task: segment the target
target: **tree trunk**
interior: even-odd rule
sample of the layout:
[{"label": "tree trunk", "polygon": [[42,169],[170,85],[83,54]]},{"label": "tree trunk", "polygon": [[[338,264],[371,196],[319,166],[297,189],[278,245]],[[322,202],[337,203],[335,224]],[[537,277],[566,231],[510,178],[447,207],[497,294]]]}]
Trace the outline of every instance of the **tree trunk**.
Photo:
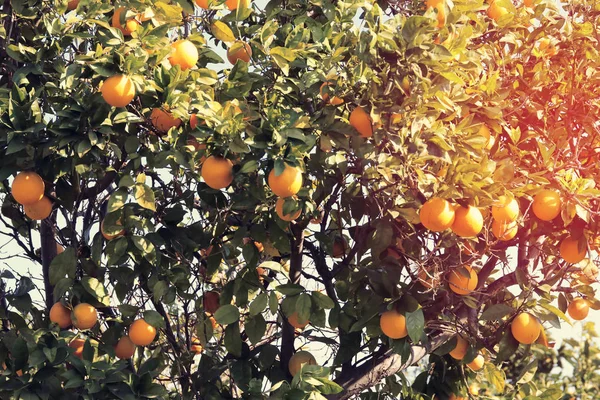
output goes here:
[{"label": "tree trunk", "polygon": [[57,254],[57,245],[55,237],[56,214],[53,211],[50,216],[41,222],[41,228],[40,232],[41,242],[41,250],[42,268],[45,293],[45,300],[47,311],[48,313],[54,302],[53,292],[54,288],[51,284],[49,274],[51,262]]}]

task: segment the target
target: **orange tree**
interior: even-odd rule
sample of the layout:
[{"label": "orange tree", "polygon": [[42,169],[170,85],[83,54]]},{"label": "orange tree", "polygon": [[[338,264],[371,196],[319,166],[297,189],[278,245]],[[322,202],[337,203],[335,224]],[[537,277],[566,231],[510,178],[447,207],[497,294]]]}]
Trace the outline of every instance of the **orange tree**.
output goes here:
[{"label": "orange tree", "polygon": [[[317,398],[344,399],[352,396],[426,399],[466,398],[470,381],[485,379],[498,392],[519,398],[536,396],[500,368],[512,354],[547,345],[546,331],[585,317],[589,308],[599,308],[592,286],[598,276],[593,254],[598,245],[597,135],[598,13],[595,3],[575,0],[565,10],[552,2],[536,0],[513,4],[509,0],[408,2],[177,0],[173,1],[7,0],[2,5],[0,97],[2,208],[3,233],[21,248],[22,255],[42,265],[40,276],[29,277],[11,260],[0,285],[2,393],[13,398]],[[427,371],[409,383],[402,371],[429,354]],[[32,301],[31,290],[42,290],[44,303]],[[227,50],[227,64],[216,49]]]}]

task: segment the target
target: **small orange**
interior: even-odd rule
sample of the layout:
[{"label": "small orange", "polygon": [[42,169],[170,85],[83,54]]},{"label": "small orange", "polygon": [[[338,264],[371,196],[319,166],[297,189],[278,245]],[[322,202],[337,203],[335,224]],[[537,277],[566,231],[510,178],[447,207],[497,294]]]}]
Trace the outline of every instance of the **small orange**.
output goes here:
[{"label": "small orange", "polygon": [[146,346],[150,344],[154,341],[157,332],[155,328],[151,325],[147,323],[144,319],[138,319],[130,326],[129,331],[129,337],[132,343],[136,345],[142,346]]},{"label": "small orange", "polygon": [[535,195],[532,205],[532,209],[537,218],[544,221],[551,221],[559,215],[561,211],[561,201],[559,193],[552,190],[542,190]]},{"label": "small orange", "polygon": [[75,327],[81,330],[90,329],[96,324],[98,316],[97,311],[94,307],[87,303],[81,303],[74,307],[73,312],[74,317],[73,324]]},{"label": "small orange", "polygon": [[289,214],[284,214],[284,207],[285,199],[283,198],[278,198],[275,209],[277,214],[280,219],[284,221],[289,222],[293,221],[300,217],[302,210],[300,209],[296,211]]},{"label": "small orange", "polygon": [[484,221],[481,212],[477,207],[471,206],[466,207],[458,206],[455,210],[455,218],[451,228],[454,233],[461,237],[475,237],[482,231]]},{"label": "small orange", "polygon": [[30,219],[35,220],[43,220],[49,217],[52,211],[52,203],[48,197],[44,196],[43,195],[42,199],[35,203],[27,205],[24,205],[24,212]]},{"label": "small orange", "polygon": [[187,40],[179,40],[171,44],[173,51],[169,59],[170,64],[173,66],[179,65],[182,70],[186,70],[194,67],[197,63],[199,58],[199,54],[197,48],[191,41]]},{"label": "small orange", "polygon": [[489,6],[489,7],[487,11],[487,15],[492,19],[497,22],[504,16],[508,14],[508,10],[506,8],[501,6],[495,2],[492,2]]},{"label": "small orange", "polygon": [[124,28],[120,22],[120,17],[121,13],[125,11],[125,7],[120,7],[114,11],[114,13],[112,17],[112,21],[111,25],[118,29],[122,32],[124,36],[130,36],[132,32],[136,31],[139,26],[139,22],[132,18],[126,21]]},{"label": "small orange", "polygon": [[108,78],[104,81],[100,90],[103,98],[108,104],[114,107],[125,107],[132,101],[135,96],[135,88],[131,79],[124,75],[115,75]]},{"label": "small orange", "polygon": [[62,253],[65,250],[63,246],[57,243],[57,255]]},{"label": "small orange", "polygon": [[351,113],[349,119],[350,125],[354,127],[359,133],[363,138],[368,138],[372,137],[373,133],[373,129],[372,120],[370,116],[361,106],[357,106]]},{"label": "small orange", "polygon": [[474,360],[468,364],[467,365],[471,370],[476,371],[477,371],[481,370],[485,362],[483,355],[479,354],[474,358]]},{"label": "small orange", "polygon": [[205,121],[199,121],[198,115],[194,113],[194,114],[191,115],[189,121],[190,127],[191,129],[195,129],[200,125],[204,125],[206,124]]},{"label": "small orange", "polygon": [[190,351],[196,354],[200,354],[203,350],[203,347],[199,339],[195,337],[193,337],[191,342]]},{"label": "small orange", "polygon": [[288,322],[296,329],[300,329],[301,330],[305,328],[310,322],[307,320],[304,322],[300,322],[298,313],[294,311],[288,318]]},{"label": "small orange", "polygon": [[205,9],[209,9],[209,0],[194,0],[196,4],[197,5],[201,8]]},{"label": "small orange", "polygon": [[380,327],[383,333],[388,337],[394,339],[400,339],[406,337],[408,333],[406,326],[406,321],[405,316],[394,310],[389,310],[383,313],[380,318]]},{"label": "small orange", "polygon": [[334,240],[332,251],[332,257],[335,258],[343,258],[346,254],[348,250],[348,244],[345,238],[337,236]]},{"label": "small orange", "polygon": [[499,222],[503,223],[508,222],[514,222],[518,218],[519,214],[519,205],[517,201],[514,197],[503,196],[498,197],[497,205],[492,206],[492,214],[493,218]]},{"label": "small orange", "polygon": [[575,320],[579,321],[584,319],[588,316],[589,310],[589,304],[587,300],[583,298],[575,298],[569,305],[567,309],[569,316]]},{"label": "small orange", "polygon": [[437,197],[433,197],[424,203],[419,212],[421,223],[424,227],[434,232],[438,232],[443,231],[451,227],[455,219],[455,210],[451,203],[444,199]]},{"label": "small orange", "polygon": [[324,82],[320,87],[319,93],[324,102],[328,103],[335,106],[340,105],[344,103],[344,100],[336,96],[332,96],[331,100],[329,95],[325,90],[326,86],[331,86],[335,85],[331,82]]},{"label": "small orange", "polygon": [[229,47],[227,51],[227,58],[230,63],[235,65],[238,60],[248,63],[252,56],[252,50],[249,44],[241,41],[237,41]]},{"label": "small orange", "polygon": [[479,394],[480,389],[478,384],[475,382],[474,382],[470,384],[468,388],[469,394],[473,395],[474,396],[478,396]]},{"label": "small orange", "polygon": [[115,353],[118,358],[123,359],[130,359],[134,355],[136,348],[135,344],[132,342],[128,336],[122,336],[115,347]]},{"label": "small orange", "polygon": [[510,222],[506,223],[500,222],[496,220],[493,220],[491,228],[492,232],[496,238],[502,241],[508,241],[514,238],[518,232],[518,224],[515,222]]},{"label": "small orange", "polygon": [[80,0],[70,0],[67,5],[67,10],[70,11],[71,11],[77,8],[79,4]]},{"label": "small orange", "polygon": [[69,344],[69,347],[75,350],[73,354],[77,357],[81,359],[83,358],[83,353],[85,342],[86,341],[80,338],[75,338],[77,339],[73,339]]},{"label": "small orange", "polygon": [[162,133],[166,133],[172,128],[177,128],[181,125],[182,121],[180,118],[173,117],[171,113],[163,110],[159,108],[153,108],[150,118],[152,124],[158,131]]},{"label": "small orange", "polygon": [[462,360],[465,356],[467,352],[469,344],[466,340],[459,335],[456,336],[457,342],[455,348],[449,353],[451,357],[452,357],[457,360]]},{"label": "small orange", "polygon": [[459,295],[466,295],[470,294],[474,290],[475,290],[478,284],[478,276],[476,271],[472,267],[468,266],[460,267],[464,269],[469,273],[469,277],[465,276],[463,272],[459,270],[459,268],[453,270],[450,274],[448,280],[450,289],[455,293]]},{"label": "small orange", "polygon": [[14,179],[11,186],[11,193],[16,202],[23,205],[28,205],[36,203],[44,197],[45,184],[42,178],[36,172],[28,172],[22,171]]},{"label": "small orange", "polygon": [[57,301],[51,308],[49,314],[50,321],[57,324],[60,328],[65,329],[72,325],[71,314],[71,310],[67,308],[61,303]]},{"label": "small orange", "polygon": [[300,371],[303,365],[317,365],[316,360],[312,354],[306,351],[297,351],[290,359],[288,365],[289,372],[293,376],[297,375]]},{"label": "small orange", "polygon": [[522,312],[514,318],[511,324],[511,331],[514,338],[521,344],[533,344],[538,338],[541,331],[541,325],[537,318],[526,312]]},{"label": "small orange", "polygon": [[[568,235],[561,243],[559,248],[560,256],[568,263],[578,263],[584,259],[586,255],[587,251],[587,244],[583,238],[579,239],[576,239]],[[580,248],[580,244],[582,245]]]},{"label": "small orange", "polygon": [[219,190],[225,188],[231,184],[233,180],[233,165],[231,160],[217,156],[210,156],[203,162],[201,170],[201,175],[207,185],[215,190]]},{"label": "small orange", "polygon": [[274,167],[268,175],[268,184],[274,194],[279,197],[286,198],[296,195],[302,187],[303,179],[301,170],[297,167],[295,167],[285,164],[284,170],[277,176]]}]

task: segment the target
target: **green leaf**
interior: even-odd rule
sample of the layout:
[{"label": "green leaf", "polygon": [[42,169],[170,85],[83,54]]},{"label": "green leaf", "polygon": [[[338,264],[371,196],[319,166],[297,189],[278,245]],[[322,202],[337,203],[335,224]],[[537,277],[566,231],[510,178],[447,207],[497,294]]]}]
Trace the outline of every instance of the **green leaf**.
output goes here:
[{"label": "green leaf", "polygon": [[489,384],[493,385],[496,389],[496,391],[500,393],[504,392],[506,377],[504,371],[500,369],[492,363],[484,363],[484,371],[485,381]]},{"label": "green leaf", "polygon": [[143,256],[148,262],[153,263],[156,261],[156,252],[154,244],[147,239],[143,237],[139,236],[132,236],[131,239],[134,244],[140,251]]},{"label": "green leaf", "polygon": [[210,29],[214,37],[226,43],[230,43],[235,41],[235,37],[233,32],[229,26],[223,22],[218,20],[211,23]]},{"label": "green leaf", "polygon": [[232,324],[239,320],[240,312],[239,314],[239,309],[235,306],[231,304],[227,304],[222,306],[215,312],[214,316],[216,320],[219,324],[226,325]]},{"label": "green leaf", "polygon": [[143,315],[143,319],[149,324],[158,329],[160,328],[164,328],[166,325],[163,316],[156,311],[152,310],[146,310]]},{"label": "green leaf", "polygon": [[321,293],[317,291],[312,291],[312,297],[318,307],[324,309],[333,309],[335,306],[334,301],[328,296]]},{"label": "green leaf", "polygon": [[242,352],[242,344],[239,325],[238,323],[232,323],[226,327],[224,334],[224,341],[225,347],[229,353],[237,357],[240,357]]},{"label": "green leaf", "polygon": [[98,279],[91,277],[82,277],[81,283],[84,289],[93,296],[101,303],[107,306],[111,305],[110,304],[110,298],[104,285]]},{"label": "green leaf", "polygon": [[14,366],[13,364],[14,371],[22,370],[27,364],[29,357],[29,352],[28,347],[26,341],[22,337],[18,337],[14,342],[10,349],[11,355],[14,359]]},{"label": "green leaf", "polygon": [[152,211],[156,211],[155,202],[155,196],[153,191],[150,187],[145,184],[139,183],[135,185],[135,199],[138,204],[142,207],[148,209]]},{"label": "green leaf", "polygon": [[250,305],[249,310],[250,315],[253,316],[257,315],[263,312],[267,305],[268,299],[268,297],[267,293],[261,293],[254,299]]},{"label": "green leaf", "polygon": [[120,188],[111,194],[108,204],[107,213],[111,213],[118,210],[122,208],[127,200],[127,188]]},{"label": "green leaf", "polygon": [[303,323],[309,320],[311,311],[311,298],[307,293],[303,293],[299,295],[299,296],[296,302],[295,308],[298,314],[298,320]]},{"label": "green leaf", "polygon": [[279,300],[275,292],[271,292],[269,296],[269,309],[272,315],[274,315],[277,313],[279,305]]},{"label": "green leaf", "polygon": [[572,322],[569,319],[562,311],[555,307],[547,303],[543,302],[539,302],[538,305],[547,310],[572,326]]},{"label": "green leaf", "polygon": [[418,308],[415,312],[406,312],[406,323],[407,329],[409,336],[414,344],[419,342],[424,331],[424,327],[425,323],[424,316],[422,309]]},{"label": "green leaf", "polygon": [[485,309],[480,318],[480,320],[485,321],[492,321],[499,320],[508,315],[513,313],[515,310],[507,304],[499,303],[501,304],[495,304],[490,306]]},{"label": "green leaf", "polygon": [[297,295],[301,293],[305,290],[302,286],[295,284],[283,284],[285,285],[280,285],[275,288],[275,290],[283,294],[288,296],[292,296]]},{"label": "green leaf", "polygon": [[266,330],[266,322],[262,315],[260,314],[253,317],[248,318],[245,324],[245,330],[247,334],[249,339],[253,344],[257,344],[263,337]]},{"label": "green leaf", "polygon": [[70,278],[74,278],[75,276],[77,264],[77,258],[76,253],[74,248],[69,247],[60,254],[57,255],[52,261],[49,268],[49,277],[51,285],[56,285],[60,280],[66,277]]}]

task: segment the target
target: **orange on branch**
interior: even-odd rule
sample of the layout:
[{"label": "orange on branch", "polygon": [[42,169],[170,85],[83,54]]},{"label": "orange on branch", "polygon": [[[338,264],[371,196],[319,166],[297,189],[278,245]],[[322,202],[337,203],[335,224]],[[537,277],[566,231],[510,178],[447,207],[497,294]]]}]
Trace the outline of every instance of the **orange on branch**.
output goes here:
[{"label": "orange on branch", "polygon": [[23,205],[30,205],[39,202],[44,197],[45,183],[38,173],[22,171],[14,179],[11,186],[11,193],[16,202]]},{"label": "orange on branch", "polygon": [[538,338],[541,331],[541,325],[536,317],[526,312],[522,312],[514,318],[511,324],[511,332],[514,338],[521,344],[533,344]]},{"label": "orange on branch", "polygon": [[210,156],[203,162],[201,170],[201,175],[207,185],[215,190],[219,190],[225,188],[231,184],[233,180],[233,165],[231,160],[217,156]]},{"label": "orange on branch", "polygon": [[71,317],[71,310],[66,307],[61,303],[57,301],[51,308],[49,314],[50,321],[57,324],[60,328],[65,329],[71,326],[72,322]]},{"label": "orange on branch", "polygon": [[180,118],[173,117],[171,113],[163,110],[159,108],[153,108],[150,118],[152,124],[158,131],[162,133],[166,133],[172,128],[177,128],[181,125],[182,121]]},{"label": "orange on branch", "polygon": [[532,209],[537,218],[544,221],[551,221],[559,215],[561,211],[561,201],[559,193],[552,190],[542,190],[535,195],[532,205]]},{"label": "orange on branch", "polygon": [[197,5],[201,8],[205,9],[209,9],[209,0],[194,0],[196,5]]},{"label": "orange on branch", "polygon": [[326,91],[326,87],[329,86],[334,86],[334,83],[330,82],[324,82],[320,87],[319,93],[324,102],[328,103],[335,106],[340,105],[344,103],[344,100],[336,96],[332,96],[331,100],[329,95]]},{"label": "orange on branch", "polygon": [[559,248],[560,256],[568,263],[578,263],[584,259],[586,255],[587,251],[587,244],[583,238],[575,238],[568,236],[562,240]]},{"label": "orange on branch", "polygon": [[490,4],[488,9],[487,11],[487,15],[492,19],[497,22],[503,17],[508,14],[508,10],[504,7],[501,6],[496,2],[495,1]]},{"label": "orange on branch", "polygon": [[388,337],[394,339],[400,339],[406,337],[408,333],[406,325],[406,320],[405,316],[394,310],[389,310],[383,313],[380,318],[380,327],[383,333]]},{"label": "orange on branch", "polygon": [[251,47],[247,42],[237,41],[229,47],[227,51],[227,58],[230,63],[235,65],[238,60],[248,63],[252,56],[252,51]]},{"label": "orange on branch", "polygon": [[361,106],[357,106],[350,114],[349,121],[350,125],[356,129],[359,133],[361,137],[366,138],[370,138],[373,134],[373,125],[372,120],[370,116]]},{"label": "orange on branch", "polygon": [[295,311],[290,315],[288,316],[288,320],[289,324],[293,326],[295,329],[299,329],[301,330],[305,328],[310,322],[308,320],[301,322],[299,321],[299,317],[298,313]]},{"label": "orange on branch", "polygon": [[124,75],[115,75],[106,79],[103,83],[100,89],[103,99],[110,105],[114,107],[125,107],[132,101],[135,96],[135,88],[131,79]]},{"label": "orange on branch", "polygon": [[302,187],[303,179],[301,169],[285,164],[285,168],[280,175],[276,175],[275,168],[272,169],[268,176],[268,184],[272,192],[279,197],[286,198],[296,195]]},{"label": "orange on branch", "polygon": [[120,17],[122,12],[126,11],[125,7],[120,7],[114,11],[112,18],[111,25],[118,29],[122,32],[124,36],[130,36],[133,32],[137,30],[139,26],[139,22],[132,18],[126,21],[125,26],[122,26],[120,22]]},{"label": "orange on branch", "polygon": [[465,237],[465,238],[477,236],[482,230],[484,221],[481,212],[477,207],[471,206],[466,207],[458,206],[455,210],[455,218],[451,228],[454,233],[461,237]]},{"label": "orange on branch", "polygon": [[478,371],[482,369],[485,362],[485,358],[480,354],[478,354],[474,359],[473,361],[467,364],[467,365],[470,369],[474,371]]},{"label": "orange on branch", "polygon": [[495,220],[502,223],[507,222],[514,222],[518,218],[519,214],[519,205],[516,199],[512,197],[505,196],[503,195],[498,198],[497,204],[492,206],[492,215]]},{"label": "orange on branch", "polygon": [[81,303],[74,307],[73,312],[74,319],[72,324],[77,328],[81,330],[91,329],[97,322],[98,316],[96,308],[87,303]]},{"label": "orange on branch", "polygon": [[74,10],[78,7],[80,0],[70,0],[67,5],[67,10],[70,11]]},{"label": "orange on branch", "polygon": [[139,346],[146,346],[150,344],[154,341],[157,332],[155,328],[151,325],[147,323],[144,319],[137,319],[129,328],[129,337],[132,343]]},{"label": "orange on branch", "polygon": [[197,63],[199,58],[199,54],[197,48],[191,41],[187,40],[179,40],[171,44],[173,51],[169,59],[170,64],[173,66],[179,65],[182,70],[186,70],[194,67]]},{"label": "orange on branch", "polygon": [[578,321],[584,319],[588,316],[589,310],[589,303],[586,299],[582,298],[575,298],[569,305],[567,309],[569,316],[573,319]]},{"label": "orange on branch", "polygon": [[275,209],[277,214],[280,219],[284,221],[289,222],[293,221],[300,217],[302,210],[298,210],[289,214],[284,214],[284,207],[285,199],[283,198],[278,198]]},{"label": "orange on branch", "polygon": [[43,220],[49,217],[52,211],[52,203],[48,197],[44,196],[43,195],[42,199],[37,202],[32,204],[24,205],[24,212],[30,219],[35,220]]},{"label": "orange on branch", "polygon": [[120,338],[115,347],[115,353],[118,358],[123,359],[130,359],[135,354],[136,346],[127,335]]},{"label": "orange on branch", "polygon": [[465,356],[467,352],[469,344],[468,341],[463,338],[459,335],[456,336],[457,341],[456,345],[452,351],[449,352],[450,356],[457,360],[462,360]]},{"label": "orange on branch", "polygon": [[199,339],[195,337],[193,337],[191,342],[190,351],[196,354],[200,354],[203,350],[203,347]]},{"label": "orange on branch", "polygon": [[73,354],[77,357],[81,359],[83,358],[83,353],[85,342],[86,341],[80,338],[75,338],[69,343],[69,347],[75,350]]},{"label": "orange on branch", "polygon": [[288,366],[289,371],[292,376],[296,376],[300,371],[303,365],[317,365],[316,360],[312,354],[306,351],[298,351],[291,357],[289,361]]},{"label": "orange on branch", "polygon": [[455,220],[455,210],[451,203],[444,199],[437,197],[433,197],[424,203],[419,212],[419,215],[421,223],[424,227],[434,232],[438,232],[443,231],[451,227]]},{"label": "orange on branch", "polygon": [[[448,279],[449,287],[453,292],[459,295],[466,295],[470,294],[474,290],[475,290],[478,284],[478,276],[476,271],[470,266],[464,266],[455,269],[451,271]],[[465,269],[469,276],[465,276]]]},{"label": "orange on branch", "polygon": [[511,222],[505,223],[495,220],[492,221],[491,229],[493,234],[498,240],[503,241],[508,241],[514,238],[518,232],[518,224],[515,222]]}]

